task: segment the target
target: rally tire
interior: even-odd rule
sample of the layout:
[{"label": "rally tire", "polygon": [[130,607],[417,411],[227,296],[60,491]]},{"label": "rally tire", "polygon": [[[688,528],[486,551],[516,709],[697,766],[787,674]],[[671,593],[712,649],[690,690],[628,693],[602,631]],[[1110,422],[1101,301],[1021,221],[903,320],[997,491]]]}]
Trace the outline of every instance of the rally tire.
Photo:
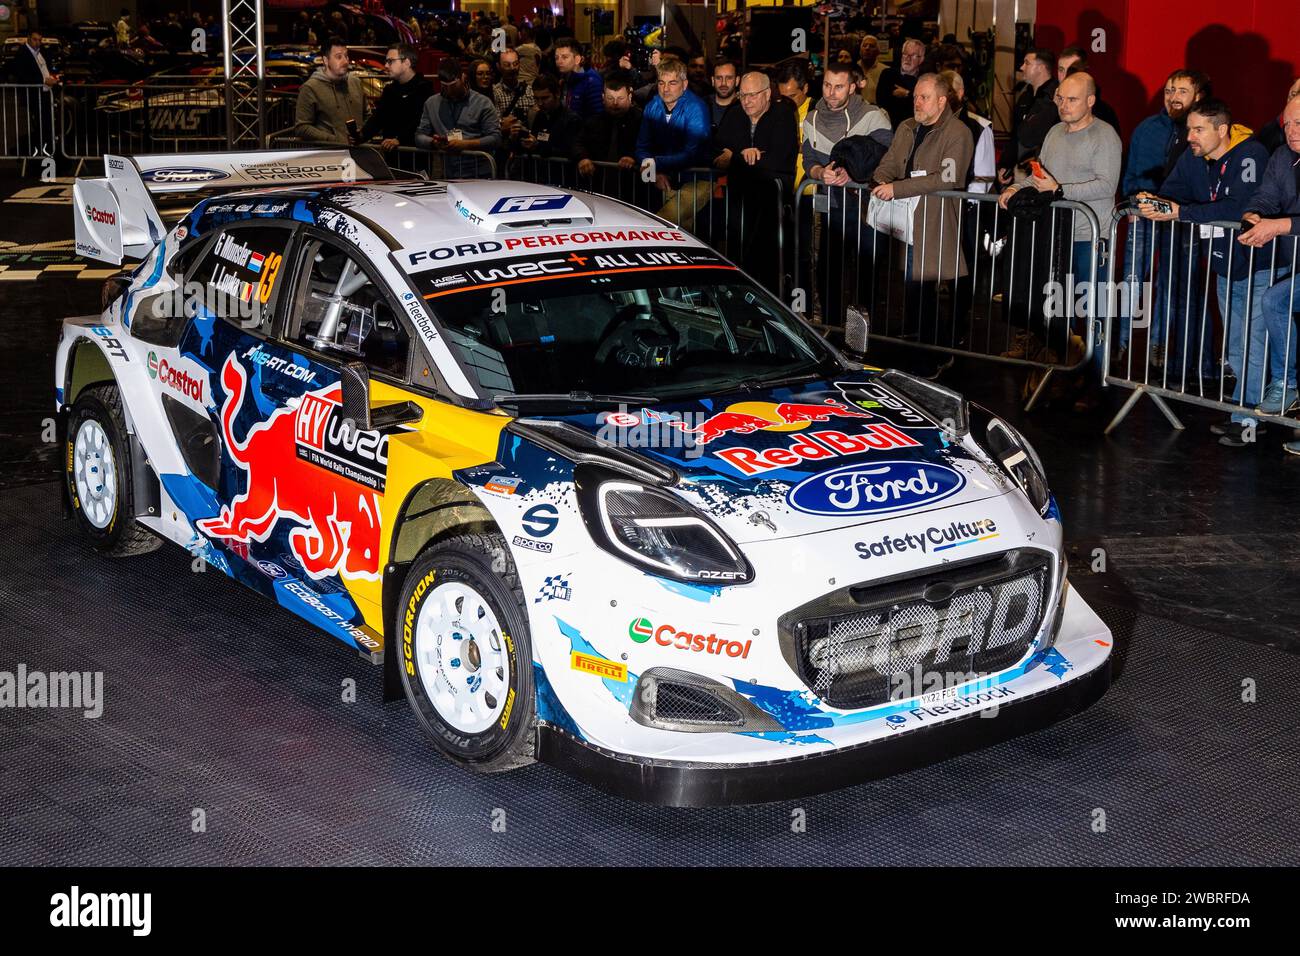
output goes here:
[{"label": "rally tire", "polygon": [[[406,696],[420,723],[441,753],[463,767],[484,773],[501,772],[535,762],[536,714],[532,657],[524,596],[507,544],[499,534],[468,533],[441,540],[420,554],[405,579],[395,631],[399,636],[398,669]],[[481,660],[486,680],[495,675],[504,682],[495,698],[486,685],[474,691],[488,696],[478,703],[478,725],[490,717],[487,727],[472,725],[464,715],[459,723],[445,713],[452,683],[463,694],[469,658]],[[481,599],[483,613],[478,620],[491,622],[472,638],[484,650],[457,655],[451,648],[470,644],[446,615],[448,608],[466,610]],[[491,667],[494,658],[501,666]]]},{"label": "rally tire", "polygon": [[84,389],[70,410],[64,452],[65,488],[78,529],[97,551],[107,556],[122,557],[148,553],[160,547],[162,540],[135,521],[130,446],[119,392],[115,385],[98,385]]}]

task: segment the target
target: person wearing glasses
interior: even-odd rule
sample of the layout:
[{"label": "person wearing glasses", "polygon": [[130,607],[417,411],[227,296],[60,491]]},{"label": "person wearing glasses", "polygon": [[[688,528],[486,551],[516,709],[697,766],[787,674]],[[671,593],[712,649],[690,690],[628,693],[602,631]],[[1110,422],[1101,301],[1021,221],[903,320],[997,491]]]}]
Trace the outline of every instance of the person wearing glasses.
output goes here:
[{"label": "person wearing glasses", "polygon": [[389,46],[385,61],[385,67],[392,81],[385,87],[378,100],[374,111],[363,127],[361,137],[365,143],[377,136],[381,137],[380,147],[385,150],[391,150],[399,146],[414,146],[416,130],[419,124],[425,102],[433,95],[432,83],[415,69],[416,51],[405,43]]},{"label": "person wearing glasses", "polygon": [[714,164],[728,173],[727,198],[732,211],[728,217],[730,250],[734,251],[739,243],[741,264],[755,276],[774,284],[780,271],[775,237],[782,227],[782,211],[788,203],[795,176],[799,145],[799,123],[794,102],[773,90],[770,78],[762,72],[750,71],[741,78],[738,97],[741,109],[726,112],[715,137],[715,146],[722,149]]}]

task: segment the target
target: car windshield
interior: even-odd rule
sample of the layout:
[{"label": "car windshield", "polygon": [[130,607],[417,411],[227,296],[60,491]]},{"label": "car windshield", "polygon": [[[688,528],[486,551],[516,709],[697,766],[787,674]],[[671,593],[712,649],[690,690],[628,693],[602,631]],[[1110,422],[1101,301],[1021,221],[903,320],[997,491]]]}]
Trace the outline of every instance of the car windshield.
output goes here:
[{"label": "car windshield", "polygon": [[[488,394],[634,393],[662,398],[683,397],[755,385],[841,368],[832,350],[767,293],[713,255],[692,254],[692,260],[708,259],[708,265],[641,267],[619,264],[645,260],[646,252],[599,255],[586,252],[580,274],[519,276],[519,261],[418,273],[413,278],[465,364],[474,371]],[[558,271],[563,258],[537,264]],[[599,258],[607,261],[595,272],[590,261]]]}]

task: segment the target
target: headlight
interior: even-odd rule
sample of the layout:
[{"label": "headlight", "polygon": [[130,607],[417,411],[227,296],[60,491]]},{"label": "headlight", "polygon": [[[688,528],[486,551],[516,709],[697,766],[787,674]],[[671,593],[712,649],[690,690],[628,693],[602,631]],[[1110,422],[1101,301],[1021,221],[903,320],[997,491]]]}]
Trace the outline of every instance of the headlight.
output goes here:
[{"label": "headlight", "polygon": [[599,470],[580,467],[575,477],[583,518],[592,537],[602,549],[653,574],[693,583],[740,584],[754,580],[754,570],[737,546],[710,520],[674,496],[658,488]]},{"label": "headlight", "polygon": [[1045,515],[1050,508],[1051,498],[1047,480],[1040,460],[1032,446],[1016,429],[999,418],[993,417],[988,422],[984,430],[983,443],[986,449],[1017,484],[1041,515]]}]

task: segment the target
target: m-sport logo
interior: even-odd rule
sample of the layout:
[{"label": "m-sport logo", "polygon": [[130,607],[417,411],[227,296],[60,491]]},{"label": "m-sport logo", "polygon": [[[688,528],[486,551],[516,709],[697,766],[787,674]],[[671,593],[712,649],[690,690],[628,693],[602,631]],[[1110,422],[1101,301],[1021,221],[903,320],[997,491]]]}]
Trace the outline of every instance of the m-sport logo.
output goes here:
[{"label": "m-sport logo", "polygon": [[966,476],[946,466],[923,462],[903,461],[888,461],[848,466],[813,476],[801,482],[788,493],[787,501],[797,511],[820,515],[881,514],[904,511],[937,502],[958,493],[966,484]]},{"label": "m-sport logo", "polygon": [[150,170],[142,173],[141,178],[147,183],[170,184],[181,184],[215,182],[229,178],[229,174],[223,171],[196,167],[166,167]]}]

